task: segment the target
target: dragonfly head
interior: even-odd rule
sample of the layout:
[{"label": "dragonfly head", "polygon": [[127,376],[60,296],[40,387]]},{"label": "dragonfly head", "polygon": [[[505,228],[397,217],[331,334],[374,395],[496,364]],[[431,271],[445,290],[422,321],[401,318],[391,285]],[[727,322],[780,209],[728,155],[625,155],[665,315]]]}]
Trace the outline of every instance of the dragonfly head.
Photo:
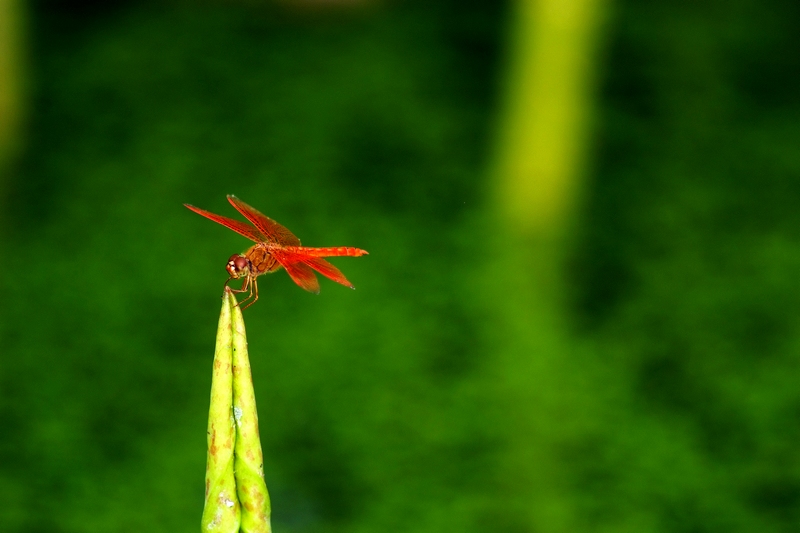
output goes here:
[{"label": "dragonfly head", "polygon": [[248,275],[250,271],[250,261],[244,256],[240,254],[234,254],[229,259],[226,268],[231,278],[236,279]]}]

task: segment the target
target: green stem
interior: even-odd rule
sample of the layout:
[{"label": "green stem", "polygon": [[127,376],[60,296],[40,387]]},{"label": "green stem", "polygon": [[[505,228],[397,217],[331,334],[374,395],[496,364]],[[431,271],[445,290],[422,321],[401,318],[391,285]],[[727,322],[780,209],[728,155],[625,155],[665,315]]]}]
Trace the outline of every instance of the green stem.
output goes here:
[{"label": "green stem", "polygon": [[258,424],[258,419],[244,324],[241,311],[236,305],[232,309],[233,317],[232,323],[233,335],[233,409],[236,428],[236,436],[234,452],[234,465],[238,496],[242,506],[241,525],[241,533],[270,533],[270,501],[263,474],[263,461]]},{"label": "green stem", "polygon": [[219,322],[213,367],[208,429],[208,448],[206,478],[205,503],[201,524],[204,532],[210,531],[229,533],[238,533],[241,517],[241,508],[238,500],[234,467],[234,449],[236,437],[232,408],[233,394],[233,360],[232,307],[235,303],[235,298],[227,289],[223,297],[223,303]]}]

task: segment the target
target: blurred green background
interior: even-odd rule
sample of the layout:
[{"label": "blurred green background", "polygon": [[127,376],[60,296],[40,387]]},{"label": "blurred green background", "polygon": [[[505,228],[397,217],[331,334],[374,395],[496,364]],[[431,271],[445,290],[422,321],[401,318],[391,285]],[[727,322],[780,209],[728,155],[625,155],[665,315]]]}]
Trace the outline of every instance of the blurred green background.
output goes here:
[{"label": "blurred green background", "polygon": [[792,532],[800,530],[800,290],[800,3],[790,0],[723,2],[462,1],[100,2],[89,0],[9,1],[0,6],[0,67],[0,531],[13,532],[197,531],[202,508],[208,394],[225,259],[249,246],[245,239],[184,209],[184,201],[232,217],[224,194],[233,193],[293,230],[307,245],[364,247],[369,257],[333,259],[359,290],[350,291],[324,279],[319,297],[303,292],[282,272],[260,279],[261,299],[245,313],[276,532]]}]

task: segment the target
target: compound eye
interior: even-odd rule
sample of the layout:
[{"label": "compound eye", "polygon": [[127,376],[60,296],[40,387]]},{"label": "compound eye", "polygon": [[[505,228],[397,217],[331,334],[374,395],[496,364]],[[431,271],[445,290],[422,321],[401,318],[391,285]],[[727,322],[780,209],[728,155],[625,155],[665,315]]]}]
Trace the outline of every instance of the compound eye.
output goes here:
[{"label": "compound eye", "polygon": [[241,276],[244,271],[246,271],[249,265],[248,260],[243,256],[239,254],[233,254],[229,259],[227,264],[226,269],[232,277],[237,278]]}]

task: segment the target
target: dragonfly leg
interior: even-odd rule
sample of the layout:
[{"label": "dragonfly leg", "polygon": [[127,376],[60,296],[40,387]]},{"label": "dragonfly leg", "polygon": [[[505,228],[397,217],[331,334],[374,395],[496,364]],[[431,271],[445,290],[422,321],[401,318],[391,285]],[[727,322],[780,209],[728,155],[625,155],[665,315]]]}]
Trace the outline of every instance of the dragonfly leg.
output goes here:
[{"label": "dragonfly leg", "polygon": [[[255,287],[257,291],[257,287],[255,278],[249,275],[239,291],[233,291],[236,292],[245,292],[249,290],[249,294],[241,300],[242,301],[237,302],[237,306],[241,306],[241,304],[253,298],[254,290]],[[251,304],[241,308],[244,309]]]},{"label": "dragonfly leg", "polygon": [[[228,289],[234,293],[241,293],[249,291],[250,293],[241,301],[243,302],[251,298],[253,290],[251,282],[255,280],[251,280],[251,276],[246,276],[240,289]],[[227,287],[229,282],[236,278],[231,277],[225,282],[224,286]],[[237,307],[242,303],[237,301]]]},{"label": "dragonfly leg", "polygon": [[257,282],[255,278],[253,278],[252,281],[251,289],[251,293],[248,297],[248,298],[252,297],[252,301],[250,301],[244,308],[243,306],[242,311],[254,303],[258,300],[258,291]]},{"label": "dragonfly leg", "polygon": [[[231,289],[230,288],[231,292],[238,293],[247,292],[250,281],[250,276],[246,277],[240,289]],[[226,281],[225,286],[227,286],[230,281],[235,278],[230,278]],[[252,289],[250,289],[250,292],[252,292]]]}]

